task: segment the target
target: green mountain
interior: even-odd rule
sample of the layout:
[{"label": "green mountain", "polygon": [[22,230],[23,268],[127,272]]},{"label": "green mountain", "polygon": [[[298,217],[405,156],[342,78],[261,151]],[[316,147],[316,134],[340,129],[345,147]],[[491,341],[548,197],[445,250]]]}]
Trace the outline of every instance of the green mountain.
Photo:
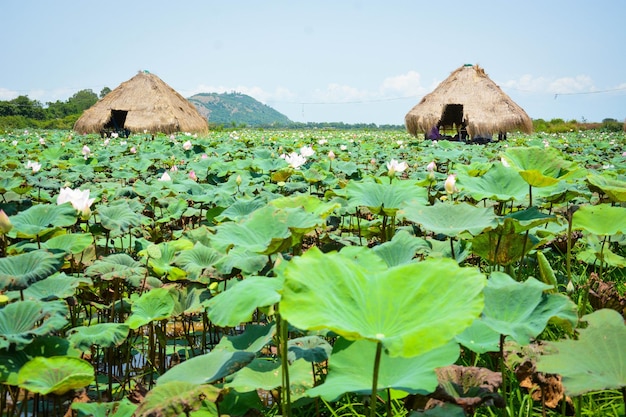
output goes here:
[{"label": "green mountain", "polygon": [[201,115],[207,118],[211,125],[217,125],[230,126],[234,124],[238,126],[243,125],[251,127],[272,126],[286,126],[292,124],[291,120],[283,114],[245,94],[235,92],[231,93],[199,93],[187,99],[197,108]]}]

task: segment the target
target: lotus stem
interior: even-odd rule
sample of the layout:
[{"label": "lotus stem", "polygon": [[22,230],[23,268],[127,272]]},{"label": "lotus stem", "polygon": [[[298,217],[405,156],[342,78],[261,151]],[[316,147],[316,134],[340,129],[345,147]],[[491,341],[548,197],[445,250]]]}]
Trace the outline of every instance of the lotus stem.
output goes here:
[{"label": "lotus stem", "polygon": [[375,417],[376,415],[377,388],[381,355],[382,353],[382,344],[379,340],[376,343],[376,351],[374,363],[372,383],[372,390],[370,398],[370,417]]},{"label": "lotus stem", "polygon": [[279,339],[282,371],[282,393],[281,397],[282,401],[282,409],[283,416],[291,417],[290,381],[289,374],[288,349],[288,323],[280,315],[278,319],[280,341]]}]

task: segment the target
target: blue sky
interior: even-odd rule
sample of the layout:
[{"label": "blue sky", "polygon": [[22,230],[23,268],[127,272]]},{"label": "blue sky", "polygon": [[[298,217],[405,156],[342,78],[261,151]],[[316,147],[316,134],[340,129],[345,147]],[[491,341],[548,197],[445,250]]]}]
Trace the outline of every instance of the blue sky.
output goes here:
[{"label": "blue sky", "polygon": [[0,8],[0,100],[8,100],[24,94],[43,103],[66,99],[83,88],[99,93],[104,86],[113,89],[142,70],[153,72],[185,97],[202,92],[242,92],[278,110],[294,121],[393,124],[403,124],[406,113],[457,68],[465,64],[479,64],[496,83],[533,118],[599,121],[605,118],[626,119],[626,2],[620,0],[445,1],[367,1],[363,0],[269,1],[206,1],[117,0],[99,1],[41,0],[4,0]]}]

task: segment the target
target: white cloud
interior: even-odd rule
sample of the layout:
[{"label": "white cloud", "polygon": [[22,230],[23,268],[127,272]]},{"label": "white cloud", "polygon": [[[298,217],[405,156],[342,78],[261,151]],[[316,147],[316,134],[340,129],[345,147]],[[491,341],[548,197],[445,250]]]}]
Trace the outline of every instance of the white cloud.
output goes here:
[{"label": "white cloud", "polygon": [[11,100],[19,96],[19,92],[0,87],[0,100],[6,101],[7,100]]},{"label": "white cloud", "polygon": [[424,95],[427,91],[421,84],[421,75],[414,70],[409,72],[385,78],[374,89],[362,89],[350,85],[335,83],[330,83],[324,88],[315,90],[307,97],[301,97],[287,88],[280,86],[271,91],[255,86],[250,87],[242,85],[235,86],[209,85],[202,84],[191,90],[184,90],[179,92],[185,97],[189,97],[195,94],[212,92],[221,93],[239,92],[250,96],[264,103],[276,103],[285,102],[297,103],[302,102],[307,103],[311,102],[318,103],[346,103],[363,102],[410,97],[418,97]]},{"label": "white cloud", "polygon": [[512,89],[530,93],[538,93],[563,94],[596,91],[592,78],[586,75],[580,75],[573,77],[550,78],[542,77],[533,77],[532,75],[526,74],[516,80],[509,80],[500,85],[505,89]]}]

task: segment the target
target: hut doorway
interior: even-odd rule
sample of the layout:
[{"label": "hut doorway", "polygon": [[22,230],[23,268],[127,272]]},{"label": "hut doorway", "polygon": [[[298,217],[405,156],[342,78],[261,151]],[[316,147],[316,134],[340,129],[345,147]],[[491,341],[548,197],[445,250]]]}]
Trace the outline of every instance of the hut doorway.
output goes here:
[{"label": "hut doorway", "polygon": [[[443,110],[439,124],[444,131],[444,137],[446,137],[457,141],[459,140],[464,141],[468,138],[466,127],[466,122],[463,117],[463,104],[446,104]],[[449,133],[455,134],[450,138]]]},{"label": "hut doorway", "polygon": [[111,133],[117,133],[125,137],[129,137],[130,131],[125,128],[125,122],[127,115],[128,111],[122,110],[111,110],[111,115],[108,122],[104,126],[101,135],[107,134],[109,137]]}]

